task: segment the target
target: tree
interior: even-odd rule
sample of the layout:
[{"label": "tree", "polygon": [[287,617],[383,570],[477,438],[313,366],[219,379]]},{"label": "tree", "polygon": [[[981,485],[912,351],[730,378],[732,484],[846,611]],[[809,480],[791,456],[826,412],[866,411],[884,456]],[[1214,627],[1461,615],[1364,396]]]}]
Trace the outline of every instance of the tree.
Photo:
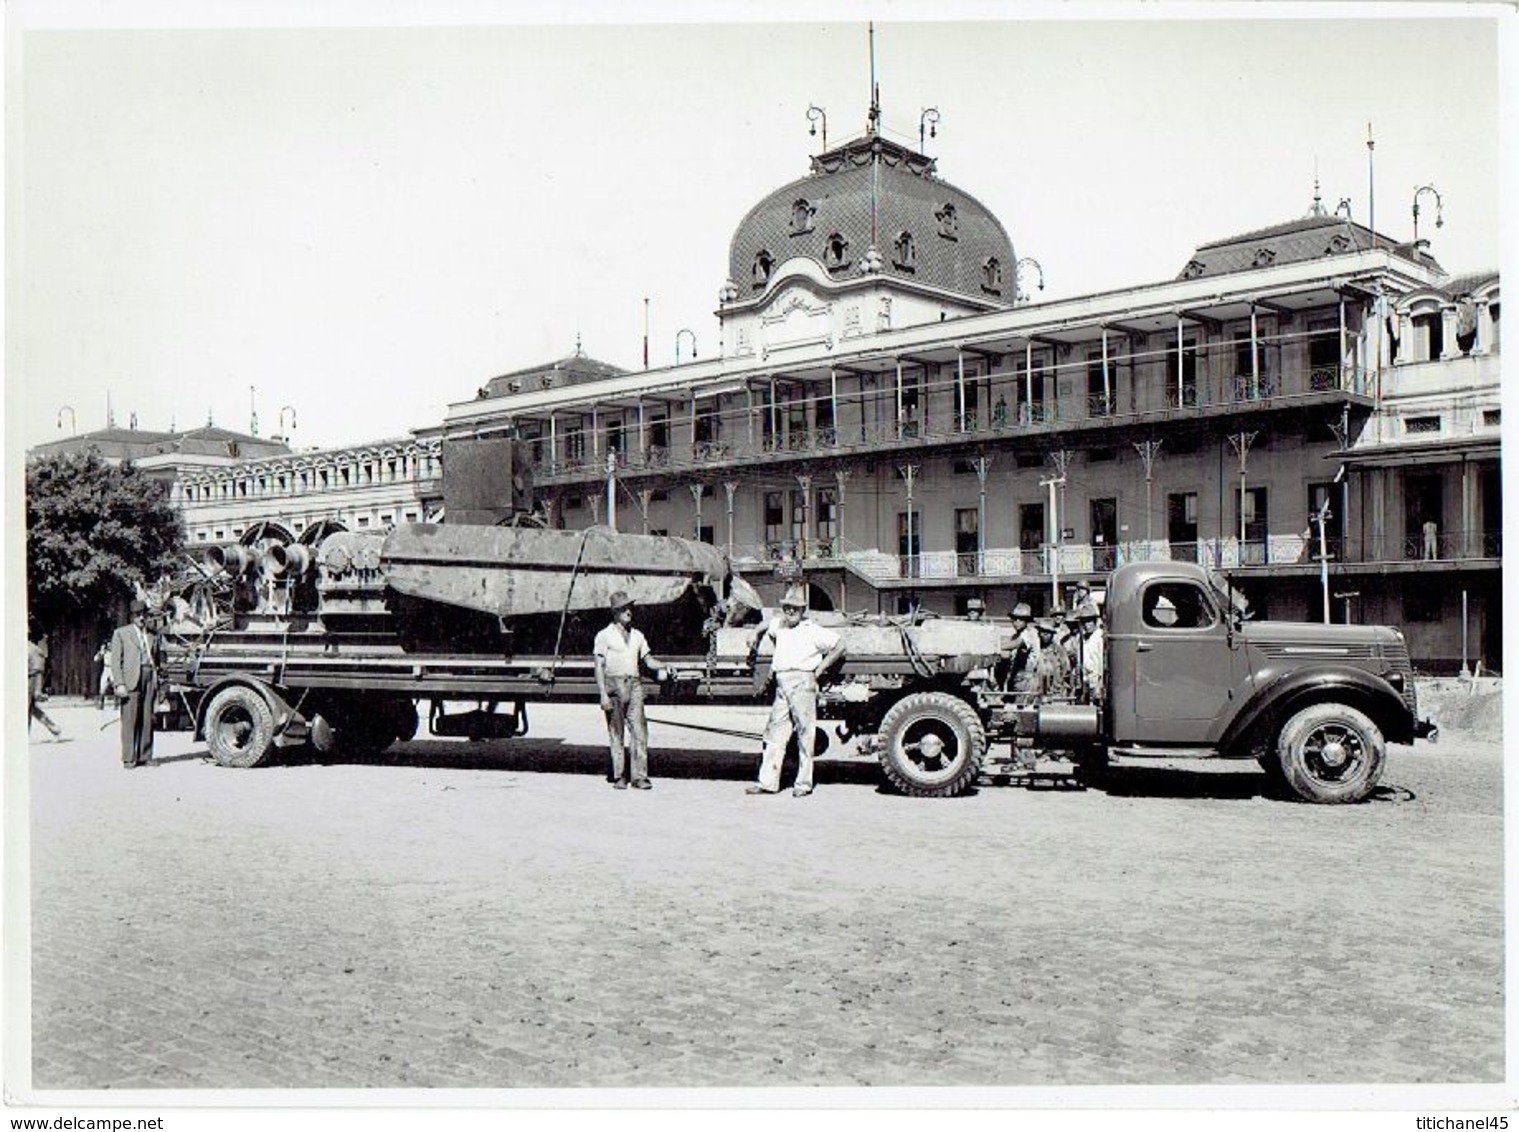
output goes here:
[{"label": "tree", "polygon": [[133,593],[133,582],[145,585],[172,571],[185,539],[181,514],[168,501],[167,485],[128,464],[110,466],[92,451],[39,458],[28,463],[26,484],[27,578],[30,614],[40,629],[55,626],[86,616],[96,617]]}]

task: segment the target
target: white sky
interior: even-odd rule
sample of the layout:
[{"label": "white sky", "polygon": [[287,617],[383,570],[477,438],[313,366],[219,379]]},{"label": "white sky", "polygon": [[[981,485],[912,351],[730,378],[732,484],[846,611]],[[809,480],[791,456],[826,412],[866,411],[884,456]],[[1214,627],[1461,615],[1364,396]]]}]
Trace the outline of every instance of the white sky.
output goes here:
[{"label": "white sky", "polygon": [[[1409,239],[1414,188],[1430,182],[1443,196],[1445,227],[1435,230],[1432,198],[1421,200],[1420,233],[1452,273],[1499,266],[1499,34],[1499,8],[1212,6],[1252,18],[1199,21],[1182,5],[1075,6],[1086,19],[1034,19],[1073,11],[1004,4],[737,6],[758,21],[824,13],[837,21],[566,26],[547,6],[394,2],[384,18],[458,26],[190,28],[188,20],[351,22],[353,6],[211,3],[197,5],[25,3],[7,9],[7,398],[13,446],[68,436],[104,426],[108,391],[118,424],[154,429],[216,424],[246,431],[255,404],[262,436],[277,431],[282,406],[294,407],[298,447],[346,445],[433,424],[492,375],[569,354],[579,331],[587,354],[632,369],[641,365],[645,296],[650,300],[650,364],[672,363],[678,330],[694,329],[702,358],[717,349],[715,309],[733,229],[761,196],[808,171],[808,104],[825,107],[831,145],[863,131],[868,100],[867,14],[876,18],[876,66],[887,134],[916,145],[921,108],[940,109],[938,137],[927,142],[942,177],[981,199],[1006,225],[1017,253],[1040,261],[1049,299],[1174,278],[1198,244],[1303,215],[1318,172],[1327,209],[1348,196],[1357,222],[1369,218],[1367,124],[1373,125],[1377,229]],[[629,7],[695,21],[716,7]],[[102,10],[116,20],[161,27],[99,28]],[[929,23],[944,14],[1021,17]]]}]

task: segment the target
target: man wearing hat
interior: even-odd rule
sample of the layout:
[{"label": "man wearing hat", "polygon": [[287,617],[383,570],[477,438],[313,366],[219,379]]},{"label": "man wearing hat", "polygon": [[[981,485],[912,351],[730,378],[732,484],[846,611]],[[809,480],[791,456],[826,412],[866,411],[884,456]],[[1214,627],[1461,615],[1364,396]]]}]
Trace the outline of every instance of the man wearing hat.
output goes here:
[{"label": "man wearing hat", "polygon": [[985,611],[985,603],[981,598],[975,597],[970,597],[966,603],[966,616],[969,620],[978,621],[983,619]]},{"label": "man wearing hat", "polygon": [[1082,678],[1092,703],[1100,702],[1103,694],[1105,667],[1105,639],[1098,609],[1094,603],[1087,601],[1076,609],[1075,614],[1080,636],[1078,646]]},{"label": "man wearing hat", "polygon": [[1032,625],[1032,609],[1026,602],[1018,602],[1009,613],[1015,635],[1012,645],[1012,652],[1008,674],[1011,690],[1016,693],[1025,693],[1031,691],[1034,666],[1039,653],[1039,639]]},{"label": "man wearing hat", "polygon": [[1071,669],[1069,655],[1066,650],[1057,640],[1058,625],[1053,618],[1039,618],[1034,626],[1039,642],[1037,657],[1034,663],[1031,691],[1040,697],[1061,696],[1068,695]]},{"label": "man wearing hat", "polygon": [[624,730],[630,731],[631,753],[631,787],[642,790],[652,789],[648,774],[648,736],[640,669],[646,667],[660,680],[666,679],[667,669],[650,654],[649,646],[642,632],[633,626],[633,602],[626,592],[618,590],[612,594],[609,603],[611,622],[597,634],[592,647],[601,708],[607,719],[611,763],[610,778],[617,790],[629,787],[629,767],[624,746]]},{"label": "man wearing hat", "polygon": [[789,738],[795,731],[800,762],[792,794],[800,798],[813,792],[813,751],[816,722],[818,677],[843,659],[845,647],[840,635],[806,617],[809,597],[804,586],[794,585],[783,595],[780,616],[774,619],[756,642],[751,656],[756,655],[763,640],[773,641],[772,669],[777,690],[764,734],[762,760],[757,782],[745,789],[750,795],[778,793],[782,766]]},{"label": "man wearing hat", "polygon": [[148,606],[141,598],[131,601],[129,623],[116,629],[111,639],[108,663],[113,690],[120,703],[122,763],[128,769],[153,764],[154,721],[153,712],[157,694],[156,664],[157,640],[147,627]]}]

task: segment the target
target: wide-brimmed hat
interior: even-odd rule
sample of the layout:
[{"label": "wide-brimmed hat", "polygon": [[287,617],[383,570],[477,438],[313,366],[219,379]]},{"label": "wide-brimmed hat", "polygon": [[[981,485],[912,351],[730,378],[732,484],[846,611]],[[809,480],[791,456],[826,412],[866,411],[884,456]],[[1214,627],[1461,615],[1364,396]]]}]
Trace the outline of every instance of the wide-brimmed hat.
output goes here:
[{"label": "wide-brimmed hat", "polygon": [[1088,602],[1084,602],[1075,609],[1074,618],[1079,621],[1097,620],[1101,617],[1095,604]]},{"label": "wide-brimmed hat", "polygon": [[781,607],[796,607],[804,610],[808,608],[809,600],[807,589],[799,585],[793,585],[787,589],[781,599]]},{"label": "wide-brimmed hat", "polygon": [[966,606],[967,611],[981,610],[985,610],[985,604],[983,600],[979,598],[974,597],[967,599]]},{"label": "wide-brimmed hat", "polygon": [[1028,603],[1024,602],[1018,602],[1012,609],[1009,614],[1010,618],[1021,619],[1027,621],[1032,619],[1032,610]]},{"label": "wide-brimmed hat", "polygon": [[612,593],[609,602],[609,607],[612,612],[617,612],[634,604],[633,600],[625,591],[619,590]]},{"label": "wide-brimmed hat", "polygon": [[1058,626],[1055,621],[1049,618],[1038,618],[1033,623],[1036,631],[1042,634],[1047,634],[1054,635],[1057,631]]}]

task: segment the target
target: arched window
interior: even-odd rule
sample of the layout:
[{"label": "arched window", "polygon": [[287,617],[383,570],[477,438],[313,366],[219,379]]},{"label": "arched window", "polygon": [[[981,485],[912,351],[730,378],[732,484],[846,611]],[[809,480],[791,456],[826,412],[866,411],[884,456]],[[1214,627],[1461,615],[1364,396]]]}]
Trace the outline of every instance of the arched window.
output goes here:
[{"label": "arched window", "polygon": [[948,202],[934,215],[939,222],[939,236],[949,239],[958,239],[958,217],[954,204]]},{"label": "arched window", "polygon": [[752,271],[754,288],[759,289],[767,285],[774,269],[774,258],[765,250],[761,250],[755,257]]},{"label": "arched window", "polygon": [[901,231],[894,242],[893,262],[895,266],[911,271],[915,269],[916,263],[916,249],[914,239],[909,231]]},{"label": "arched window", "polygon": [[987,258],[982,265],[983,289],[994,294],[1000,294],[1003,283],[1003,272],[1001,262],[997,257],[993,256]]},{"label": "arched window", "polygon": [[846,266],[848,262],[848,241],[839,233],[835,232],[828,238],[825,248],[825,265],[830,269],[837,269]]},{"label": "arched window", "polygon": [[813,218],[816,208],[804,198],[798,198],[792,206],[791,234],[797,234],[809,232],[813,229]]}]

